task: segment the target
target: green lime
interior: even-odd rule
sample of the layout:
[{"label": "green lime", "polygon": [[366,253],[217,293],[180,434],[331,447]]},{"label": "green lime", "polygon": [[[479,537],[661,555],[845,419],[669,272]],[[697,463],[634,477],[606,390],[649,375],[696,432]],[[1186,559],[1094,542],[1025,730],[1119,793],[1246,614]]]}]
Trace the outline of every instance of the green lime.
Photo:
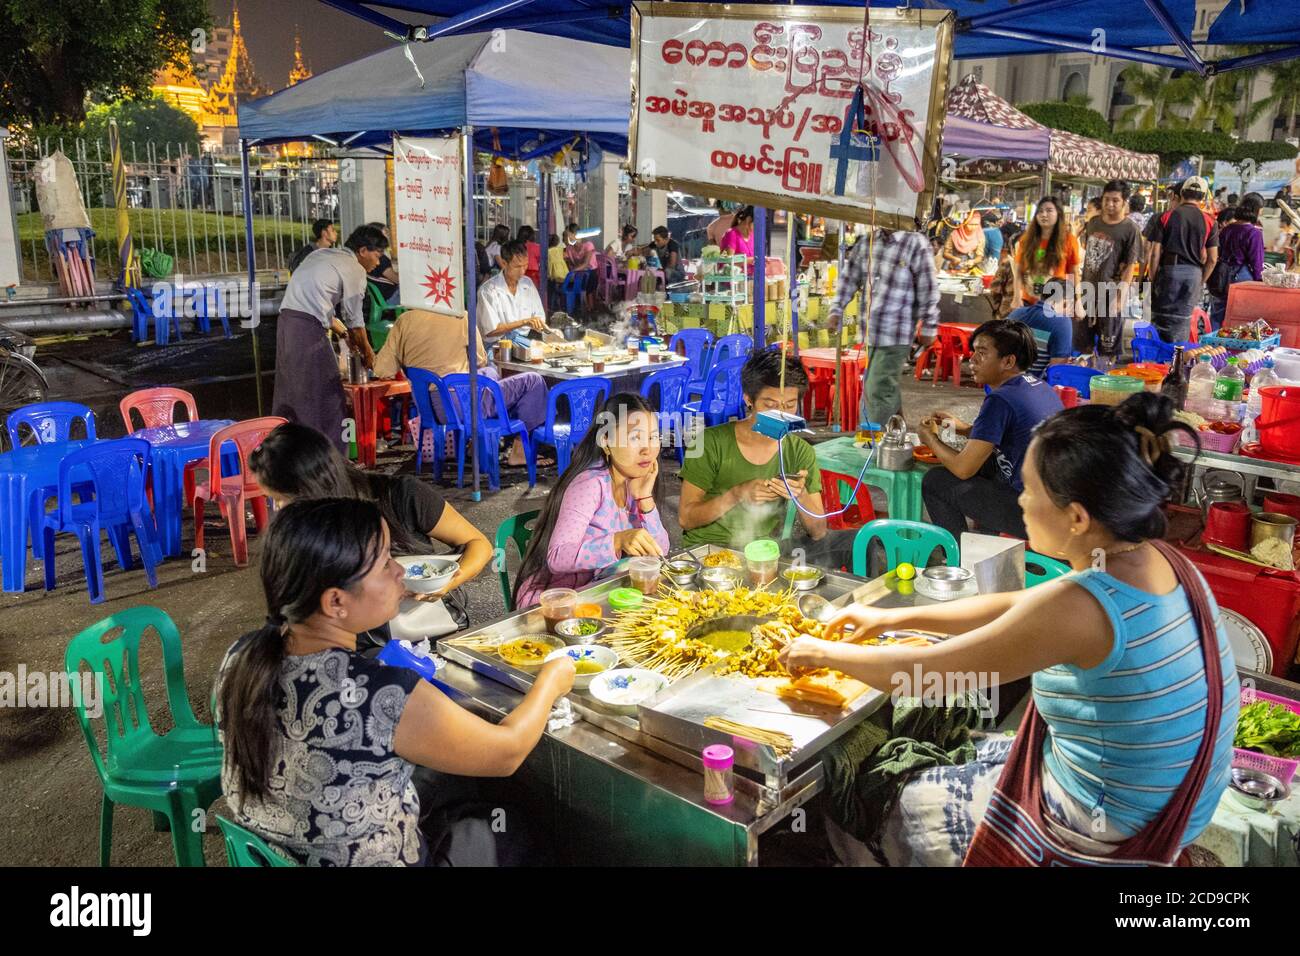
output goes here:
[{"label": "green lime", "polygon": [[899,582],[898,589],[898,593],[901,595],[909,595],[915,592],[913,582],[904,580]]},{"label": "green lime", "polygon": [[912,564],[906,562],[902,562],[896,567],[896,572],[899,579],[905,581],[909,581],[915,578],[916,574],[916,570]]}]

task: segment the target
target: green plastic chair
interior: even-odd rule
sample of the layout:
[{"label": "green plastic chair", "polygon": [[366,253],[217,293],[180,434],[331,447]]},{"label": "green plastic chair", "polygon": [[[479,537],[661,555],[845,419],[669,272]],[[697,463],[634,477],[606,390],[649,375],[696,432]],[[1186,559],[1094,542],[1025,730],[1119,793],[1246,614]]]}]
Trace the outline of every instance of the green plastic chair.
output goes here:
[{"label": "green plastic chair", "polygon": [[958,543],[949,532],[939,527],[923,522],[898,519],[878,519],[865,524],[854,537],[852,573],[859,576],[867,575],[869,546],[872,539],[879,539],[885,550],[887,566],[892,569],[902,562],[910,563],[920,570],[926,566],[933,551],[942,547],[947,566],[957,566],[959,562]]},{"label": "green plastic chair", "polygon": [[373,349],[377,352],[382,349],[397,317],[405,311],[404,307],[388,304],[374,282],[367,281],[366,309],[367,313],[367,331]]},{"label": "green plastic chair", "polygon": [[506,562],[506,544],[513,540],[522,558],[533,532],[530,525],[538,516],[540,512],[535,510],[514,515],[506,519],[497,529],[494,542],[495,551],[499,565],[498,575],[506,611],[511,613],[515,610]]},{"label": "green plastic chair", "polygon": [[780,539],[784,541],[789,540],[792,538],[797,512],[797,507],[792,500],[788,503],[787,507]]},{"label": "green plastic chair", "polygon": [[[196,812],[203,813],[221,794],[222,751],[214,726],[199,723],[190,705],[185,685],[180,636],[172,620],[160,609],[144,605],[123,610],[90,626],[72,639],[65,655],[65,669],[70,678],[77,715],[103,787],[100,828],[100,866],[110,865],[114,803],[145,808],[153,812],[156,830],[170,829],[177,865],[203,866],[203,827],[194,828]],[[152,627],[160,638],[168,703],[174,726],[166,735],[159,735],[150,725],[139,674],[139,651],[142,635]],[[79,676],[82,663],[88,665],[99,685],[105,746],[102,754],[83,698]],[[120,627],[121,633],[110,641],[104,637]]]},{"label": "green plastic chair", "polygon": [[1072,570],[1070,566],[1058,560],[1037,553],[1026,549],[1025,556],[1026,571],[1025,576],[1025,585],[1027,589],[1068,574]]},{"label": "green plastic chair", "polygon": [[297,863],[290,860],[280,854],[256,834],[217,814],[217,820],[225,839],[228,862],[231,867],[299,867]]}]

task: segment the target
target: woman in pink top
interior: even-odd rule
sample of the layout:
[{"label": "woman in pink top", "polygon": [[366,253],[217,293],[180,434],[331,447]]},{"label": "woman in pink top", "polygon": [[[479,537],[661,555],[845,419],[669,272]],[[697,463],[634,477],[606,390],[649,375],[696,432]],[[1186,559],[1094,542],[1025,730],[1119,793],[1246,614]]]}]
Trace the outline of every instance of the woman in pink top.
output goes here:
[{"label": "woman in pink top", "polygon": [[660,517],[657,501],[659,442],[656,413],[646,400],[635,394],[621,393],[612,397],[595,417],[593,425],[574,452],[572,461],[543,506],[521,564],[514,594],[517,610],[535,606],[544,590],[557,587],[582,588],[625,556],[663,556],[671,547]]},{"label": "woman in pink top", "polygon": [[753,234],[754,214],[752,206],[745,206],[736,212],[731,227],[723,237],[720,247],[722,252],[729,255],[745,255],[747,259],[747,269],[752,268],[754,252]]},{"label": "woman in pink top", "polygon": [[593,243],[587,240],[578,240],[578,227],[576,223],[571,223],[566,226],[564,237],[565,249],[564,255],[569,264],[572,271],[591,270],[596,270],[596,249]]}]

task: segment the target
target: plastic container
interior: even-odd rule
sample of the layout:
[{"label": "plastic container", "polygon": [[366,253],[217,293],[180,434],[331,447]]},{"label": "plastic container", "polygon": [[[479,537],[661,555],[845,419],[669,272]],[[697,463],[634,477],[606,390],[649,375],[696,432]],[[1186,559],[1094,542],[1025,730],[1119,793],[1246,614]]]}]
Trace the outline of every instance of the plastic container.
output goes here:
[{"label": "plastic container", "polygon": [[1261,414],[1255,422],[1262,451],[1290,460],[1300,459],[1300,386],[1272,386],[1260,389],[1261,399]]},{"label": "plastic container", "polygon": [[776,579],[780,554],[779,546],[776,541],[769,539],[761,539],[748,543],[744,550],[750,586],[756,588],[763,587]]},{"label": "plastic container", "polygon": [[1265,497],[1262,510],[1265,512],[1286,515],[1300,519],[1300,496],[1276,492],[1268,492]]},{"label": "plastic container", "polygon": [[[1270,756],[1253,751],[1234,747],[1232,766],[1260,770],[1276,777],[1284,783],[1290,783],[1300,766],[1300,759],[1290,759]],[[1243,687],[1241,691],[1240,703],[1242,707],[1260,701],[1265,701],[1282,706],[1296,713],[1300,713],[1300,703],[1249,688]]]},{"label": "plastic container", "polygon": [[543,592],[540,598],[540,606],[545,619],[548,633],[556,634],[556,626],[561,621],[574,616],[574,612],[577,602],[577,592],[571,589],[559,588]]},{"label": "plastic container", "polygon": [[1233,403],[1241,401],[1245,386],[1245,376],[1236,358],[1229,358],[1224,368],[1219,372],[1215,382],[1213,398],[1218,401]]},{"label": "plastic container", "polygon": [[1253,376],[1247,400],[1247,409],[1243,424],[1243,442],[1249,443],[1258,441],[1257,421],[1262,409],[1261,389],[1278,385],[1279,380],[1274,370],[1272,359],[1266,359],[1262,367]]},{"label": "plastic container", "polygon": [[1251,510],[1243,500],[1234,502],[1214,502],[1208,509],[1203,537],[1208,542],[1231,549],[1244,552],[1248,550],[1248,541],[1250,532]]},{"label": "plastic container", "polygon": [[647,595],[652,595],[658,592],[661,577],[662,563],[660,559],[655,557],[635,557],[629,560],[627,568],[631,581],[632,587]]},{"label": "plastic container", "polygon": [[1091,404],[1119,405],[1132,395],[1144,390],[1145,386],[1141,379],[1123,375],[1100,375],[1092,378],[1089,383]]},{"label": "plastic container", "polygon": [[614,611],[621,611],[630,610],[640,607],[644,600],[644,594],[637,588],[619,588],[611,591],[608,597],[609,607]]},{"label": "plastic container", "polygon": [[1187,396],[1184,405],[1185,410],[1209,418],[1209,411],[1213,398],[1216,375],[1210,356],[1202,354],[1192,368],[1189,377]]},{"label": "plastic container", "polygon": [[1147,391],[1159,392],[1162,383],[1169,371],[1169,366],[1158,363],[1139,362],[1120,367],[1110,371],[1108,375],[1124,375],[1140,379],[1144,384]]},{"label": "plastic container", "polygon": [[730,804],[734,799],[734,750],[729,746],[718,744],[704,748],[701,754],[703,766],[704,784],[704,798],[707,803],[714,805]]}]

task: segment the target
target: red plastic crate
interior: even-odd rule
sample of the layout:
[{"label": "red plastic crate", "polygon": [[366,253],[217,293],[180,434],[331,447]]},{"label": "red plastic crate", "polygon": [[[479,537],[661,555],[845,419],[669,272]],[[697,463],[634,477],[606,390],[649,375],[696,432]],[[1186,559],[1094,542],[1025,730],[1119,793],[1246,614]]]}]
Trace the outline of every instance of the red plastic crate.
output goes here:
[{"label": "red plastic crate", "polygon": [[1281,333],[1281,344],[1286,347],[1300,347],[1300,289],[1270,287],[1261,282],[1248,281],[1235,283],[1230,286],[1227,300],[1225,326],[1231,326],[1263,318],[1272,327]]}]

